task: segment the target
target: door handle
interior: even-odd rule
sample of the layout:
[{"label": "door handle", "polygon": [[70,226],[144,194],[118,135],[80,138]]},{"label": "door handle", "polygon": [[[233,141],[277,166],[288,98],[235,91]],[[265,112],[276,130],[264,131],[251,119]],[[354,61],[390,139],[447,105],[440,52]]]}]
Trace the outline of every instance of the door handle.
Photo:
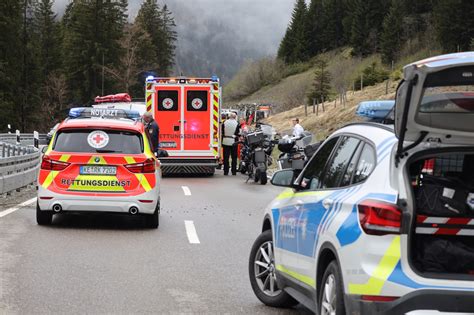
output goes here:
[{"label": "door handle", "polygon": [[334,200],[330,199],[324,199],[322,203],[324,208],[327,210],[329,210],[333,205],[334,204]]},{"label": "door handle", "polygon": [[184,120],[182,121],[180,120],[177,122],[181,123],[182,122],[186,123],[188,121]]}]

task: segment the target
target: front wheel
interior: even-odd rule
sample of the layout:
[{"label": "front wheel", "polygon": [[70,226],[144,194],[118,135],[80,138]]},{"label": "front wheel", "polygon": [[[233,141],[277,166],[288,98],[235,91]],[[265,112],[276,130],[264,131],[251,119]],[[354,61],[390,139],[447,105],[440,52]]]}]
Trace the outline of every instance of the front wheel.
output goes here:
[{"label": "front wheel", "polygon": [[332,261],[327,267],[322,279],[323,287],[319,294],[319,299],[320,315],[344,315],[345,313],[344,299],[342,283],[342,278],[336,261]]},{"label": "front wheel", "polygon": [[266,305],[273,307],[290,307],[297,304],[297,301],[292,298],[289,294],[279,288],[276,279],[276,271],[274,255],[272,233],[270,229],[264,232],[257,238],[252,247],[249,259],[249,275],[252,288],[255,294],[260,301]]}]

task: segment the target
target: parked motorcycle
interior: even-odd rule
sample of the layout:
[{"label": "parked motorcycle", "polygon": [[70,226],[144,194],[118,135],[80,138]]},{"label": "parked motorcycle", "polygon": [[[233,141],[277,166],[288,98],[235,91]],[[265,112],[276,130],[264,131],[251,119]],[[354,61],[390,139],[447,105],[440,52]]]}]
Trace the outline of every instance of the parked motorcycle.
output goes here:
[{"label": "parked motorcycle", "polygon": [[278,148],[282,154],[279,155],[278,164],[280,170],[289,168],[301,171],[304,167],[309,158],[306,154],[305,149],[311,143],[313,136],[310,132],[304,132],[303,136],[297,139],[292,137],[285,137],[278,141]]},{"label": "parked motorcycle", "polygon": [[273,160],[271,155],[274,147],[274,142],[272,141],[273,133],[273,128],[268,125],[260,125],[256,131],[248,133],[243,137],[245,139],[240,143],[242,144],[240,168],[240,173],[248,175],[247,183],[251,178],[256,182],[260,182],[261,186],[267,184],[267,169],[272,164]]}]

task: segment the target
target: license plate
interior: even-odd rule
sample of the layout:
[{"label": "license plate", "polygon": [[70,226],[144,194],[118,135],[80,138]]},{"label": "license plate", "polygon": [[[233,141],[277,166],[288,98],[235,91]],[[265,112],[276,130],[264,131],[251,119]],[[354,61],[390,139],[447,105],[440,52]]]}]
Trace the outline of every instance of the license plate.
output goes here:
[{"label": "license plate", "polygon": [[176,142],[160,142],[160,147],[163,148],[176,148],[177,146]]},{"label": "license plate", "polygon": [[116,167],[114,166],[81,166],[80,169],[80,174],[83,175],[116,175]]}]

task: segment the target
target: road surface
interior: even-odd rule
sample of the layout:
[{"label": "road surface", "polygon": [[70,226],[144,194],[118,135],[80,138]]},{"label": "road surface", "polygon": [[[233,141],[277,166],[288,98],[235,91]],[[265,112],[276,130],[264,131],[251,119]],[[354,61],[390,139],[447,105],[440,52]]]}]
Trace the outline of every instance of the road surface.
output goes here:
[{"label": "road surface", "polygon": [[[63,215],[55,217],[53,227],[37,226],[35,219],[35,190],[30,188],[0,201],[0,237],[0,314],[43,314],[47,313],[72,314],[138,313],[221,314],[311,314],[304,307],[298,306],[293,309],[281,310],[265,307],[256,298],[250,288],[247,270],[249,251],[261,228],[263,209],[280,190],[279,188],[246,183],[243,175],[225,177],[219,174],[212,178],[164,178],[162,185],[162,210],[159,230],[144,229],[140,218],[104,215]],[[31,205],[22,207],[16,205],[25,201]]]}]

